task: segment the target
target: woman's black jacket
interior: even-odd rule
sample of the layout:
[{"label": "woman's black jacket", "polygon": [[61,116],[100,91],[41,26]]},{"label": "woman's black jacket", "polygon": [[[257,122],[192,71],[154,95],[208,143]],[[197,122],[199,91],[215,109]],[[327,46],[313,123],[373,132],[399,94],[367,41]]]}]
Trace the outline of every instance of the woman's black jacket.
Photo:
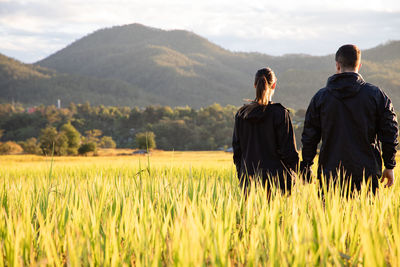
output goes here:
[{"label": "woman's black jacket", "polygon": [[[271,103],[266,106],[260,105],[256,103],[251,103],[240,108],[235,117],[235,122],[232,145],[233,147],[233,159],[236,166],[239,178],[246,177],[249,175],[262,174],[263,180],[269,175],[275,176],[279,175],[280,178],[291,170],[295,170],[299,160],[296,148],[295,138],[291,121],[288,110],[280,104]],[[249,112],[246,112],[250,108],[255,105],[255,108]]]}]

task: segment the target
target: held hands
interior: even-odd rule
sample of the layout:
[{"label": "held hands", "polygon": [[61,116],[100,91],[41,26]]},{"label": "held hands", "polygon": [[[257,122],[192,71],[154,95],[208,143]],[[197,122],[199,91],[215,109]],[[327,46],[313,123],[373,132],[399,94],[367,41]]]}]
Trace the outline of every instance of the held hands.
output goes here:
[{"label": "held hands", "polygon": [[382,176],[382,182],[386,179],[387,179],[387,183],[386,183],[385,187],[389,187],[393,185],[394,181],[394,173],[393,169],[385,169]]},{"label": "held hands", "polygon": [[308,164],[302,161],[300,164],[300,175],[303,179],[305,182],[310,183],[312,179],[312,177],[311,164]]}]

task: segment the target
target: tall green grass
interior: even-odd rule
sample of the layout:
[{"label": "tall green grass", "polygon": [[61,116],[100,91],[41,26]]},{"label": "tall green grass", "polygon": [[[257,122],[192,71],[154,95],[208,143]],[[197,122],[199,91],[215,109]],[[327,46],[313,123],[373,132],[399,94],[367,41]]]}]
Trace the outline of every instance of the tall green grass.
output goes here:
[{"label": "tall green grass", "polygon": [[381,188],[376,196],[369,194],[365,187],[353,198],[341,198],[339,192],[333,190],[326,193],[324,202],[319,196],[317,184],[295,184],[291,195],[284,196],[274,191],[271,199],[261,187],[253,187],[246,200],[242,194],[232,164],[207,167],[207,163],[184,167],[173,164],[169,166],[147,165],[146,159],[142,159],[140,169],[138,161],[116,168],[111,165],[66,165],[56,161],[49,176],[50,164],[37,167],[33,164],[27,167],[0,166],[0,266],[43,265],[61,266],[65,265],[116,266],[126,265],[149,266],[175,265],[180,266],[264,266],[353,266],[357,265],[376,266],[400,266],[400,192],[399,183],[388,189]]}]

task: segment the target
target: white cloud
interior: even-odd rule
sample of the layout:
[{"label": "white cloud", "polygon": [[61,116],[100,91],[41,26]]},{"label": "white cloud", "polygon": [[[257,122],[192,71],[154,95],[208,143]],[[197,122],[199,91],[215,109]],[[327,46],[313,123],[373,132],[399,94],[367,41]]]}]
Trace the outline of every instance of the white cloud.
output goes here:
[{"label": "white cloud", "polygon": [[[275,54],[294,53],[309,53],[326,54],[331,52],[331,45],[348,40],[359,43],[361,47],[370,47],[391,39],[400,39],[400,0],[335,0],[310,0],[306,1],[286,0],[271,2],[236,0],[203,1],[155,0],[117,0],[113,1],[105,0],[0,0],[0,52],[14,54],[24,61],[37,60],[65,46],[75,40],[100,28],[137,22],[150,26],[165,29],[186,29],[201,35],[229,49],[243,51],[257,51]],[[25,51],[29,58],[21,55],[20,51]],[[308,48],[317,44],[316,48]]]}]

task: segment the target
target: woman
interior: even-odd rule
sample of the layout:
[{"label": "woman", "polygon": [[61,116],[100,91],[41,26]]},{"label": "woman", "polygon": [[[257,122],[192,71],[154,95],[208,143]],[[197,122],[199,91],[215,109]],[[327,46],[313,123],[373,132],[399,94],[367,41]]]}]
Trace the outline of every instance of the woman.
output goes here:
[{"label": "woman", "polygon": [[291,189],[292,179],[292,173],[296,170],[298,162],[298,157],[292,125],[288,110],[280,104],[270,102],[276,87],[276,77],[273,71],[269,68],[264,68],[257,71],[255,77],[254,86],[256,90],[256,98],[250,103],[245,105],[239,109],[235,117],[235,122],[232,145],[234,154],[233,157],[237,170],[240,182],[242,187],[247,188],[251,180],[260,179],[263,184],[269,189],[274,184],[284,191]]}]

